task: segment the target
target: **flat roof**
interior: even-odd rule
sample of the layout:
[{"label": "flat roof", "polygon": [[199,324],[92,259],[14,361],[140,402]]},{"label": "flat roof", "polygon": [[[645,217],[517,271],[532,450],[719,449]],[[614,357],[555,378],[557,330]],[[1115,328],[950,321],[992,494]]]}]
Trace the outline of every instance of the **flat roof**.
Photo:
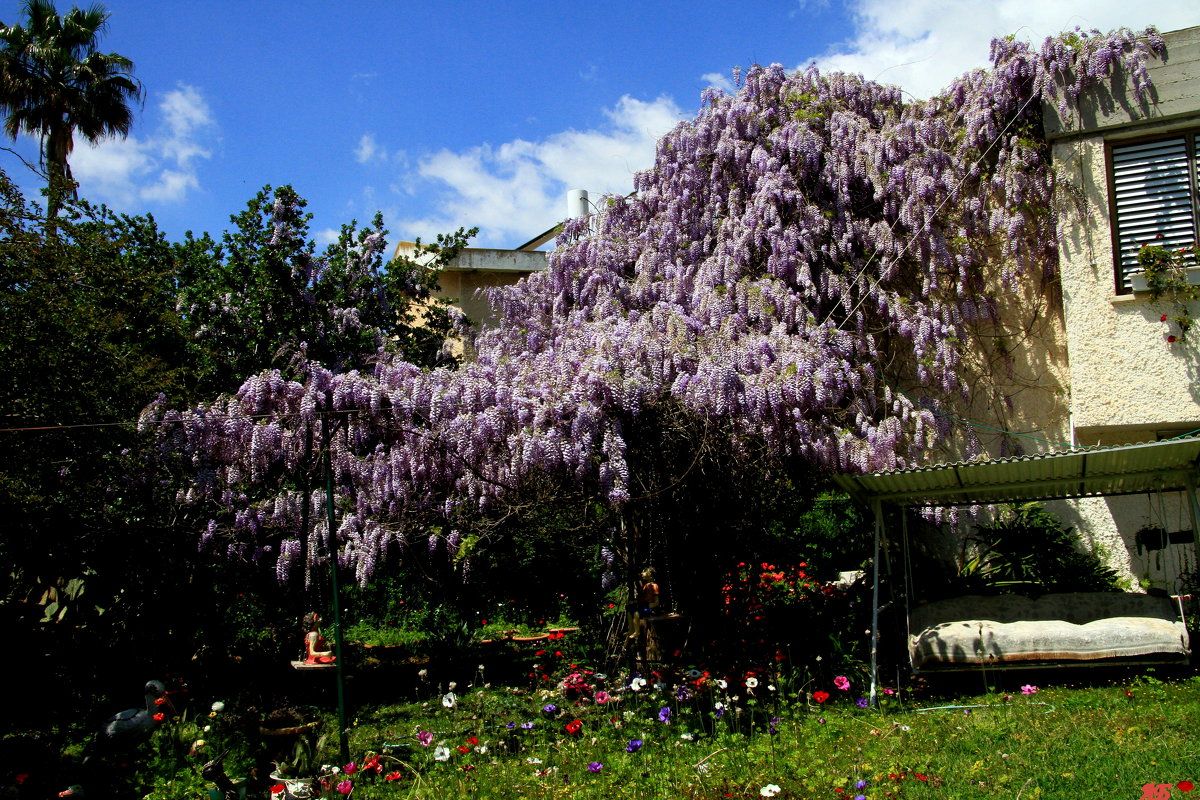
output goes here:
[{"label": "flat roof", "polygon": [[1119,446],[1081,448],[1056,453],[954,463],[909,469],[861,474],[837,474],[832,477],[850,495],[865,502],[876,500],[911,506],[953,506],[1117,495],[1162,491],[1183,491],[1200,483],[1200,437],[1194,434],[1170,440]]}]

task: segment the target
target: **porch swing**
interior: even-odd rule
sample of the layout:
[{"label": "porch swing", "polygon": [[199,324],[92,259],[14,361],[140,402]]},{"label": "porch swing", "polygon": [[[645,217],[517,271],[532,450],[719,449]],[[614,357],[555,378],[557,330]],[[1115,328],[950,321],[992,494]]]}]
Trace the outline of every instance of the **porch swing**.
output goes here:
[{"label": "porch swing", "polygon": [[911,667],[917,672],[990,669],[1030,669],[1056,665],[1086,666],[1186,662],[1189,656],[1187,631],[1179,610],[1168,596],[1107,591],[1053,591],[1034,596],[1013,593],[959,595],[912,607],[913,589],[910,540],[905,523],[901,541],[904,560],[907,653]]},{"label": "porch swing", "polygon": [[875,519],[874,608],[872,627],[872,703],[874,699],[878,633],[880,545],[886,538],[885,504],[902,512],[901,549],[905,560],[906,650],[913,671],[995,668],[1010,669],[1064,665],[1187,662],[1191,654],[1186,627],[1171,597],[1113,592],[1071,592],[1038,597],[969,595],[941,600],[908,609],[912,591],[909,540],[904,508],[947,507],[1181,491],[1193,531],[1200,529],[1197,483],[1200,478],[1200,436],[1127,446],[1081,449],[1064,453],[1009,458],[890,472],[833,476],[845,491],[871,508]]}]

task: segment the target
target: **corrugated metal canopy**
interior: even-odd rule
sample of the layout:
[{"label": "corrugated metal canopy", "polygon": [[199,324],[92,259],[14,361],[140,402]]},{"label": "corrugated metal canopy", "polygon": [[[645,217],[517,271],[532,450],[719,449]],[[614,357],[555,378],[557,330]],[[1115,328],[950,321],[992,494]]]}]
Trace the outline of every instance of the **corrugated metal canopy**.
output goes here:
[{"label": "corrugated metal canopy", "polygon": [[1200,437],[1194,437],[1132,445],[1088,448],[1059,453],[940,465],[914,469],[856,475],[842,474],[833,477],[848,494],[865,501],[878,500],[905,505],[964,505],[1116,495],[1157,491],[1179,491],[1195,485],[1200,474]]}]

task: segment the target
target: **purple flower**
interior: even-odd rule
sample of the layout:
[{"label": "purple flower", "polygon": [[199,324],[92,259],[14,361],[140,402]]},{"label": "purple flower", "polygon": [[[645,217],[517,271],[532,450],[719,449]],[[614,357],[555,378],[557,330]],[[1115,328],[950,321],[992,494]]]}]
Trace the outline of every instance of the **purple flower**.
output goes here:
[{"label": "purple flower", "polygon": [[869,784],[866,780],[860,780],[855,783],[855,788],[861,790],[867,788]]},{"label": "purple flower", "polygon": [[596,773],[600,772],[603,768],[602,763],[596,762],[590,762],[587,767],[590,772]]},{"label": "purple flower", "polygon": [[643,744],[643,740],[639,739],[632,739],[628,744],[626,748],[628,753],[632,753],[637,752],[641,748]]},{"label": "purple flower", "polygon": [[856,700],[857,707],[866,709],[870,702],[865,698],[860,698]]},{"label": "purple flower", "polygon": [[524,730],[528,730],[533,728],[535,723],[531,721],[522,723],[520,727]]},{"label": "purple flower", "polygon": [[558,709],[554,704],[548,704],[543,707],[542,711],[547,714],[551,714],[555,713]]},{"label": "purple flower", "polygon": [[661,708],[658,714],[658,721],[669,724],[672,712],[670,707],[666,706]]},{"label": "purple flower", "polygon": [[515,722],[510,721],[506,724],[506,728],[509,730],[513,730],[516,726]]}]

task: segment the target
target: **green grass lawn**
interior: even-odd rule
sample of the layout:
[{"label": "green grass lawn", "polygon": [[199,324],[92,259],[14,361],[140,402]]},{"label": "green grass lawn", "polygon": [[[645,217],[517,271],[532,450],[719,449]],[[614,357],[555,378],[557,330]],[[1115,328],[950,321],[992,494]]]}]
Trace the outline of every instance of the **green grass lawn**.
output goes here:
[{"label": "green grass lawn", "polygon": [[[1200,678],[1184,674],[1160,681],[1154,672],[1129,672],[1115,680],[1084,686],[1055,683],[1080,673],[1042,672],[1037,693],[1022,694],[1020,673],[1005,674],[1002,687],[980,694],[944,695],[955,683],[883,694],[879,710],[857,706],[863,687],[797,686],[762,676],[752,688],[742,679],[721,683],[710,677],[629,689],[627,680],[591,681],[582,699],[568,697],[561,688],[519,689],[487,685],[481,672],[471,685],[428,685],[422,701],[357,707],[348,737],[356,772],[348,777],[337,754],[336,722],[328,715],[319,761],[344,769],[329,778],[324,797],[339,797],[338,784],[354,798],[444,798],[448,797],[693,798],[757,797],[800,798],[1098,798],[1189,797],[1189,780],[1200,784]],[[151,797],[188,798],[179,780],[166,787],[161,773]],[[377,755],[379,772],[361,768]]]}]

